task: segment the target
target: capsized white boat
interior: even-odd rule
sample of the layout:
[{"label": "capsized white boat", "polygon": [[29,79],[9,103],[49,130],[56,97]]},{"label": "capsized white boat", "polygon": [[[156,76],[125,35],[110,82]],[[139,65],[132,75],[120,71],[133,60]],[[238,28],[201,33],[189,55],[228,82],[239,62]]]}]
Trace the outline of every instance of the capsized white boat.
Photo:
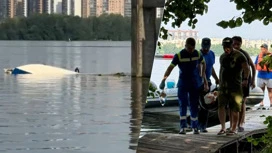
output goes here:
[{"label": "capsized white boat", "polygon": [[5,73],[17,75],[18,74],[31,74],[44,75],[48,75],[52,74],[55,75],[62,74],[60,75],[67,74],[78,74],[78,72],[73,71],[57,67],[41,64],[26,64],[28,65],[24,65],[13,68],[9,68],[5,69],[4,70]]}]

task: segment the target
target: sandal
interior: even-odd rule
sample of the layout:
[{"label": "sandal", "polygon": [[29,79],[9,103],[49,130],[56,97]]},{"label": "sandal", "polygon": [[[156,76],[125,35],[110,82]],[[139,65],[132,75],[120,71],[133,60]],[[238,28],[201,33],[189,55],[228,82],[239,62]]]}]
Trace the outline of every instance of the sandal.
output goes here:
[{"label": "sandal", "polygon": [[226,133],[226,131],[222,129],[216,134],[218,135],[222,135]]},{"label": "sandal", "polygon": [[231,130],[231,128],[227,128],[226,131],[227,132]]},{"label": "sandal", "polygon": [[229,136],[235,135],[237,134],[237,133],[233,131],[229,131],[229,132],[225,134]]},{"label": "sandal", "polygon": [[244,128],[242,127],[238,127],[238,132],[244,132]]}]

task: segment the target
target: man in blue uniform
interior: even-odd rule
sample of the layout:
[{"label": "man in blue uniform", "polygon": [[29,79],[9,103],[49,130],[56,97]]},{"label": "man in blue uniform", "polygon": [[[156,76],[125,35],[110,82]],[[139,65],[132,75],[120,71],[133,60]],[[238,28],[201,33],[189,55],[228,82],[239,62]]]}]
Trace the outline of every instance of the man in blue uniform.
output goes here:
[{"label": "man in blue uniform", "polygon": [[[214,79],[216,84],[219,84],[219,80],[213,67],[213,66],[215,62],[215,55],[213,51],[211,49],[210,51],[211,44],[211,40],[208,38],[203,38],[202,41],[200,50],[205,60],[206,66],[206,70],[205,72],[208,83],[209,88],[208,92],[203,92],[203,90],[204,86],[202,85],[200,93],[200,99],[201,97],[204,101],[204,97],[210,90],[211,85],[212,85],[210,77],[213,76]],[[208,119],[208,114],[209,114],[208,110],[203,109],[205,108],[200,107],[199,114],[198,113],[199,130],[202,132],[209,132],[206,130]]]},{"label": "man in blue uniform", "polygon": [[179,53],[175,54],[173,58],[171,63],[167,69],[160,85],[160,89],[164,89],[165,85],[165,81],[172,71],[177,64],[180,70],[178,85],[178,97],[179,101],[180,121],[180,126],[181,130],[180,130],[179,134],[186,134],[187,120],[186,122],[187,116],[187,106],[190,106],[191,126],[194,130],[194,134],[199,134],[198,127],[198,114],[199,94],[200,86],[204,83],[204,89],[208,91],[208,83],[206,79],[205,70],[206,68],[205,61],[202,55],[199,51],[195,50],[195,45],[196,43],[194,37],[186,39],[185,49],[181,50]]}]

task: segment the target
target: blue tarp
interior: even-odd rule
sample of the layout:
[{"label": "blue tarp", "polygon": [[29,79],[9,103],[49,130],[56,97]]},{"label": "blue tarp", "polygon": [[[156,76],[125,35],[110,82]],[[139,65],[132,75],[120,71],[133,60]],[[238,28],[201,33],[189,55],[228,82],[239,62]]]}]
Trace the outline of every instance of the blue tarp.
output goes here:
[{"label": "blue tarp", "polygon": [[30,73],[25,71],[17,68],[14,68],[13,72],[12,70],[12,74],[16,74],[14,75],[19,74],[32,74]]}]

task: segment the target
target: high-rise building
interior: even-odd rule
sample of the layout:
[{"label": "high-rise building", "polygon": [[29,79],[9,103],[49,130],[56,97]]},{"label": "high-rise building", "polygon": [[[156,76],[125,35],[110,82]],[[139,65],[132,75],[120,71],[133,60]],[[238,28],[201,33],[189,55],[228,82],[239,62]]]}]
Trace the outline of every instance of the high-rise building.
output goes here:
[{"label": "high-rise building", "polygon": [[72,15],[72,4],[73,6],[72,2],[74,1],[70,0],[62,0],[62,13],[66,15]]},{"label": "high-rise building", "polygon": [[78,16],[81,17],[82,15],[82,1],[80,0],[74,0],[73,3],[74,4],[72,8],[73,8],[73,14],[74,16]]},{"label": "high-rise building", "polygon": [[24,10],[23,8],[24,12],[24,16],[27,17],[28,15],[28,8],[27,1],[29,0],[23,0],[23,4],[24,8],[23,6]]},{"label": "high-rise building", "polygon": [[131,17],[131,0],[125,0],[124,3],[124,16],[127,17]]},{"label": "high-rise building", "polygon": [[85,18],[89,17],[90,15],[90,0],[82,0],[82,17]]},{"label": "high-rise building", "polygon": [[24,0],[17,0],[16,14],[16,16],[22,17],[23,15],[24,17]]},{"label": "high-rise building", "polygon": [[27,0],[17,0],[16,11],[16,16],[22,17],[24,17],[22,16],[27,17]]},{"label": "high-rise building", "polygon": [[27,0],[27,6],[28,10],[27,8],[28,12],[27,14],[28,16],[39,13],[43,13],[43,0]]},{"label": "high-rise building", "polygon": [[124,16],[124,0],[109,0],[108,3],[108,13],[112,14],[110,13],[117,14],[122,14],[120,15]]},{"label": "high-rise building", "polygon": [[102,6],[103,13],[108,13],[108,10],[109,0],[103,0],[103,8]]},{"label": "high-rise building", "polygon": [[8,16],[9,18],[13,18],[16,14],[16,3],[17,5],[16,0],[8,0]]},{"label": "high-rise building", "polygon": [[96,14],[94,15],[99,16],[104,13],[103,10],[103,0],[96,0]]},{"label": "high-rise building", "polygon": [[58,14],[62,13],[62,0],[54,0],[53,5],[53,12]]},{"label": "high-rise building", "polygon": [[96,0],[90,0],[90,15],[92,16],[96,16]]},{"label": "high-rise building", "polygon": [[0,0],[0,20],[4,19],[8,17],[8,0]]},{"label": "high-rise building", "polygon": [[42,3],[43,9],[43,13],[51,14],[54,13],[54,8],[53,3],[54,5],[54,0],[43,0],[43,5]]}]

